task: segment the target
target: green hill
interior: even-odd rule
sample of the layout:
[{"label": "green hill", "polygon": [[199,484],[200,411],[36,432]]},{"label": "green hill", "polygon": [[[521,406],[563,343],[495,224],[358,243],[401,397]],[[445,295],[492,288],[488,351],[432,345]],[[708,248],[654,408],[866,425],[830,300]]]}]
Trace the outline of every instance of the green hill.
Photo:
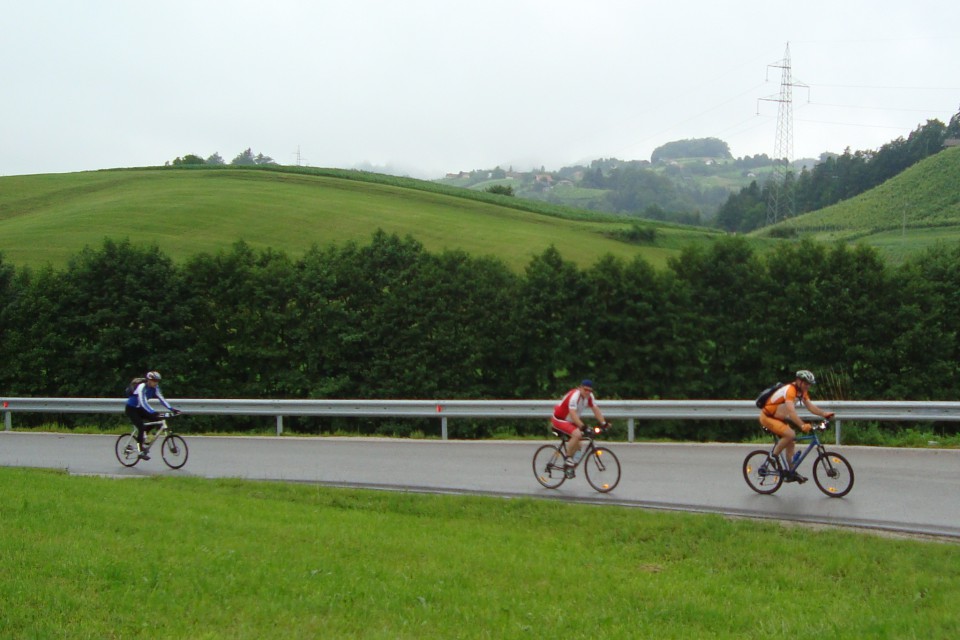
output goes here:
[{"label": "green hill", "polygon": [[7,262],[17,265],[61,265],[85,246],[99,246],[105,237],[155,244],[177,261],[199,252],[213,253],[242,239],[254,248],[273,248],[297,257],[314,244],[355,242],[366,245],[376,229],[416,238],[428,251],[461,250],[471,254],[499,257],[514,269],[522,269],[532,257],[553,244],[567,258],[584,267],[607,253],[629,260],[639,254],[658,267],[688,243],[708,242],[718,234],[709,230],[642,222],[644,228],[657,228],[651,243],[650,234],[640,234],[645,244],[625,242],[637,223],[628,219],[439,186],[428,182],[343,171],[274,167],[270,169],[121,169],[79,173],[0,177],[0,248]]},{"label": "green hill", "polygon": [[808,235],[822,241],[861,242],[875,247],[888,258],[895,262],[939,242],[955,242],[960,240],[960,147],[953,147],[927,158],[893,178],[873,189],[848,200],[757,231],[755,235],[770,235],[785,237]]}]

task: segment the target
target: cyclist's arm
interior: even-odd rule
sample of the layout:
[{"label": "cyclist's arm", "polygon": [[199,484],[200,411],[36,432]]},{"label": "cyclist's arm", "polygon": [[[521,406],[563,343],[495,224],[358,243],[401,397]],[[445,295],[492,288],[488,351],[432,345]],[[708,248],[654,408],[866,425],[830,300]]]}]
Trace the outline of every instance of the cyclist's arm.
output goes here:
[{"label": "cyclist's arm", "polygon": [[595,417],[599,424],[603,425],[606,422],[603,415],[596,403],[593,404],[592,410]]},{"label": "cyclist's arm", "polygon": [[787,417],[796,427],[800,428],[804,425],[804,421],[800,417],[795,407],[793,402],[785,402],[784,405],[787,413]]},{"label": "cyclist's arm", "polygon": [[156,390],[156,397],[167,410],[172,412],[174,409],[167,401],[163,395],[158,387]]},{"label": "cyclist's arm", "polygon": [[568,419],[569,421],[574,423],[578,428],[583,428],[583,421],[578,412],[576,408],[571,407],[569,412]]},{"label": "cyclist's arm", "polygon": [[835,414],[823,410],[818,407],[811,401],[809,397],[804,397],[803,402],[808,411],[813,414],[821,417],[827,419],[831,418]]}]

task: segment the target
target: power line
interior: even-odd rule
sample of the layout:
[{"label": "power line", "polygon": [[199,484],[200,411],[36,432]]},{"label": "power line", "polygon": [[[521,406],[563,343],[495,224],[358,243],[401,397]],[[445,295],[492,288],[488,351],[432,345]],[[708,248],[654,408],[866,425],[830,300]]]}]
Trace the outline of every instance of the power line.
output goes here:
[{"label": "power line", "polygon": [[926,109],[904,108],[856,105],[849,105],[828,103],[816,102],[805,103],[812,106],[820,106],[840,108],[885,111],[915,112],[918,113],[930,113],[938,111],[938,109]]},{"label": "power line", "polygon": [[949,91],[960,91],[959,87],[933,87],[897,86],[854,85],[828,84],[815,84],[812,86],[823,88],[838,88],[861,89],[886,90],[912,90]]},{"label": "power line", "polygon": [[823,124],[852,127],[871,128],[900,130],[910,127],[902,126],[880,125],[860,123],[842,122],[829,121],[806,119],[799,119],[796,121],[815,124]]}]

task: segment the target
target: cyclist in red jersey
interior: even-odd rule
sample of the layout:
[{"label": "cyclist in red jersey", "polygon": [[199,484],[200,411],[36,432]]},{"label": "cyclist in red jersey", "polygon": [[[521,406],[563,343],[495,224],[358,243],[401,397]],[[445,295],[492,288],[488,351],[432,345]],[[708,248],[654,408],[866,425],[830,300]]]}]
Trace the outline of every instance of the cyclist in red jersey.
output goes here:
[{"label": "cyclist in red jersey", "polygon": [[569,390],[555,407],[551,420],[552,426],[559,431],[568,434],[566,466],[575,466],[574,455],[579,452],[584,426],[582,415],[587,406],[591,409],[598,423],[603,424],[605,420],[593,395],[593,384],[591,380],[585,378],[576,388]]}]

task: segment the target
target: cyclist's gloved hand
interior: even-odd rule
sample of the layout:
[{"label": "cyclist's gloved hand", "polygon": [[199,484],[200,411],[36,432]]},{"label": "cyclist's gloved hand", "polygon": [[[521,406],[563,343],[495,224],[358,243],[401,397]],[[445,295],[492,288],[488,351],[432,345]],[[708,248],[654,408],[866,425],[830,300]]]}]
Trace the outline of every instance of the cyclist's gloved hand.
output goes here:
[{"label": "cyclist's gloved hand", "polygon": [[810,423],[804,423],[801,428],[803,432],[804,433],[808,433],[811,431],[812,427]]},{"label": "cyclist's gloved hand", "polygon": [[179,415],[183,412],[180,410],[175,408],[171,411],[173,415]]},{"label": "cyclist's gloved hand", "polygon": [[824,417],[827,420],[831,420],[834,418],[835,414],[834,412],[827,412]]}]

